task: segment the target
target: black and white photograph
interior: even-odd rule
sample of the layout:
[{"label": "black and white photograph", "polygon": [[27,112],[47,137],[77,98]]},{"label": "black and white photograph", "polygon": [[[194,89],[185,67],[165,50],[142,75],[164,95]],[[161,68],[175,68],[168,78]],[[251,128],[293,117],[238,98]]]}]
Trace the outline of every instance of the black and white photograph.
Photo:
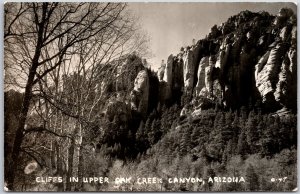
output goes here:
[{"label": "black and white photograph", "polygon": [[25,192],[39,191],[72,192],[286,192],[297,191],[297,3],[293,2],[40,2],[4,2],[3,46],[4,110],[4,191]]}]

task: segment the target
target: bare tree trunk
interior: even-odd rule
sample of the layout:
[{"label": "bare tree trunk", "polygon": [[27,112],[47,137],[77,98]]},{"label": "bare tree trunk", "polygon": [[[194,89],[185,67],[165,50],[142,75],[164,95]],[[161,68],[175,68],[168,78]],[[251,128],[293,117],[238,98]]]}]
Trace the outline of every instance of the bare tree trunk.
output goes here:
[{"label": "bare tree trunk", "polygon": [[51,161],[51,169],[53,174],[55,171],[57,171],[57,160],[56,155],[57,157],[55,146],[55,141],[51,141],[51,159],[50,157]]},{"label": "bare tree trunk", "polygon": [[[57,176],[62,177],[64,176],[63,169],[63,162],[62,164],[63,160],[62,162],[63,159],[61,155],[61,152],[60,147],[58,143],[59,142],[55,142],[56,158],[57,162],[56,160],[57,168]],[[58,183],[58,190],[59,192],[64,191],[64,183],[62,182],[63,183]]]},{"label": "bare tree trunk", "polygon": [[[82,151],[81,147],[82,141],[82,126],[78,121],[75,123],[79,124],[75,126],[75,131],[74,129],[75,137],[74,155],[73,168],[73,175],[76,177],[80,178],[83,177],[79,175],[80,169],[80,159],[82,155]],[[77,182],[76,187],[77,190],[79,185],[79,184]]]},{"label": "bare tree trunk", "polygon": [[[57,159],[58,161],[57,154],[57,149],[55,149],[56,144],[57,140],[56,138],[54,141],[52,139],[51,144],[51,149],[52,147],[51,155],[50,160],[51,158],[51,166],[52,172],[57,171]],[[53,129],[55,133],[56,131],[57,133],[58,126],[58,122],[59,112],[57,109],[55,115],[55,120],[53,128],[50,127],[49,129]],[[52,119],[50,119],[50,124],[48,125],[51,125],[52,121]]]},{"label": "bare tree trunk", "polygon": [[77,189],[75,190],[80,191],[82,191],[83,185],[83,178],[84,174],[83,176],[84,168],[84,160],[82,152],[82,146],[79,151],[79,158],[78,171],[79,183],[77,185]]},{"label": "bare tree trunk", "polygon": [[[57,162],[56,160],[57,166],[57,174],[62,177],[64,178],[66,174],[67,168],[67,166],[63,167],[64,159],[62,150],[61,146],[57,140],[56,142],[56,155]],[[61,113],[61,120],[59,128],[60,130],[61,135],[63,132],[64,121],[64,117]],[[64,182],[58,185],[58,191],[64,191],[64,184],[65,184]],[[59,115],[58,113],[57,115]]]},{"label": "bare tree trunk", "polygon": [[9,166],[9,171],[8,175],[7,186],[10,190],[14,191],[14,184],[15,174],[18,167],[19,163],[18,164],[19,158],[20,150],[23,139],[23,135],[24,127],[26,122],[27,114],[29,110],[30,103],[32,96],[32,90],[34,78],[37,67],[38,62],[37,60],[39,59],[36,59],[35,64],[31,69],[29,75],[27,83],[23,100],[22,104],[22,108],[19,117],[18,127],[16,131],[13,147],[12,156],[12,160]]},{"label": "bare tree trunk", "polygon": [[69,148],[68,161],[68,170],[67,174],[66,187],[66,191],[72,191],[72,185],[73,185],[71,181],[70,180],[73,176],[73,165],[74,151],[75,145],[74,147],[74,142],[72,139],[71,144]]},{"label": "bare tree trunk", "polygon": [[74,128],[74,139],[71,140],[71,144],[69,148],[68,161],[68,169],[67,178],[66,191],[73,191],[74,189],[74,185],[78,185],[70,181],[73,177],[78,178],[78,166],[80,153],[81,139],[81,124],[77,125],[77,121],[75,121]]},{"label": "bare tree trunk", "polygon": [[[43,45],[43,36],[44,32],[45,18],[43,18],[41,22],[37,24],[38,28],[38,34],[37,45],[36,47],[34,56],[32,60],[32,64],[29,72],[28,79],[26,84],[24,96],[22,104],[22,108],[19,117],[18,127],[16,131],[14,142],[13,146],[12,159],[11,163],[9,167],[9,172],[7,184],[8,184],[8,189],[14,191],[14,181],[17,168],[18,170],[18,165],[19,157],[21,146],[23,139],[23,133],[26,121],[27,115],[29,110],[30,102],[32,98],[32,87],[33,89],[35,75],[39,64],[39,59],[41,54],[41,50]],[[43,11],[43,17],[45,14],[45,8]],[[46,4],[42,6],[47,6]]]}]

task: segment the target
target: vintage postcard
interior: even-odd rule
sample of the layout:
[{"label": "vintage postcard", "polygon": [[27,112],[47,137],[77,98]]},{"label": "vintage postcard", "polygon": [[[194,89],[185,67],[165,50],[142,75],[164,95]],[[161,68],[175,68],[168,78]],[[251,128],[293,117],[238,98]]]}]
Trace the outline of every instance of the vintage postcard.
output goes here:
[{"label": "vintage postcard", "polygon": [[147,191],[166,192],[241,192],[264,191],[274,192],[297,191],[297,5],[292,2],[195,2],[191,3],[169,2],[126,2],[6,2],[4,6],[4,89],[4,191],[33,191],[86,192],[90,191],[143,192]]}]

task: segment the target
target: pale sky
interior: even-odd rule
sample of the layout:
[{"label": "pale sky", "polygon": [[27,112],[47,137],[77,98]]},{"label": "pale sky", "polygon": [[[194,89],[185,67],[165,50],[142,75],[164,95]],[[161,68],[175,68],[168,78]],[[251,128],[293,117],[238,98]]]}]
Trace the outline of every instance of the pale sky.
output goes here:
[{"label": "pale sky", "polygon": [[171,2],[167,3],[129,3],[129,7],[138,18],[143,30],[147,32],[151,39],[150,48],[154,56],[148,60],[154,70],[160,66],[162,58],[166,61],[168,56],[171,54],[177,54],[182,46],[186,46],[192,44],[192,40],[194,37],[197,41],[203,38],[208,34],[211,27],[216,24],[219,25],[227,20],[231,16],[235,15],[242,11],[247,10],[254,11],[252,12],[266,11],[273,15],[277,14],[280,8],[285,7],[292,8],[295,13],[297,9],[295,3],[239,3],[235,2],[219,3],[207,3],[203,2],[193,3],[178,3]]}]

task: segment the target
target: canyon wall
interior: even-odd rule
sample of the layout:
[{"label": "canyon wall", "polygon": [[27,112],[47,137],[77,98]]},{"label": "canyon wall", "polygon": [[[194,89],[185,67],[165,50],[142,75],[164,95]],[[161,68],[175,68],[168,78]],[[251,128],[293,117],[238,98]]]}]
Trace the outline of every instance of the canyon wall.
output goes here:
[{"label": "canyon wall", "polygon": [[[182,49],[177,55],[170,55],[166,68],[159,68],[164,70],[164,75],[171,79],[163,79],[164,84],[168,86],[168,91],[172,91],[176,87],[180,86],[183,94],[190,97],[196,101],[200,99],[208,99],[217,104],[225,108],[235,109],[252,104],[253,106],[260,105],[267,111],[275,111],[283,108],[296,109],[297,72],[297,65],[296,16],[291,10],[283,8],[279,12],[275,17],[266,12],[255,13],[248,11],[244,11],[236,15],[231,17],[225,22],[219,26],[214,25],[206,38],[199,41],[193,45]],[[174,80],[184,80],[182,85],[174,84]],[[179,67],[177,61],[182,61],[183,67]],[[168,93],[167,98],[172,98],[172,94]],[[183,69],[180,71],[176,70],[178,67]],[[172,68],[169,64],[173,64]]]}]

